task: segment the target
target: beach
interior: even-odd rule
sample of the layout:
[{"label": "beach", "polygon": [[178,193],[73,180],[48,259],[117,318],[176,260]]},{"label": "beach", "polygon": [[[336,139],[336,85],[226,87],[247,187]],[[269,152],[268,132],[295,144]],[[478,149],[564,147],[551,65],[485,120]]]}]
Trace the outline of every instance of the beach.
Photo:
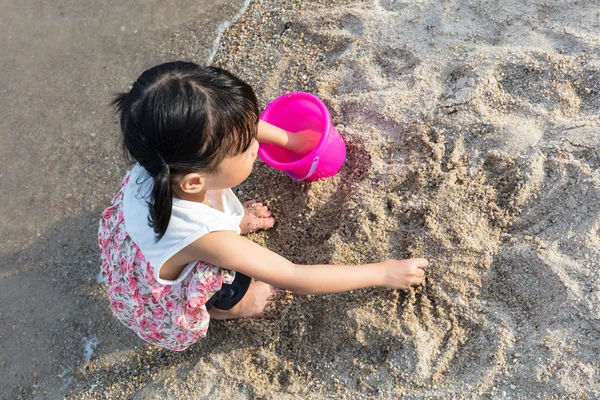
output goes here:
[{"label": "beach", "polygon": [[[184,12],[179,26],[154,30],[156,47],[145,46],[139,64],[120,65],[100,96],[71,106],[83,116],[58,134],[77,162],[72,163],[59,152],[51,151],[50,182],[35,177],[26,197],[13,198],[22,187],[15,183],[3,196],[6,212],[3,251],[3,304],[11,304],[1,315],[0,335],[6,336],[1,369],[8,375],[17,371],[25,378],[10,377],[7,398],[57,398],[380,399],[496,399],[600,399],[600,6],[592,1],[549,0],[489,2],[426,0],[253,1],[223,4],[223,18],[210,26],[211,36],[203,36]],[[430,263],[423,286],[405,291],[373,288],[323,296],[299,296],[288,292],[274,300],[268,318],[212,322],[206,339],[181,353],[146,345],[111,315],[104,286],[96,280],[99,265],[94,235],[101,210],[108,205],[127,167],[120,154],[116,118],[106,107],[111,91],[124,90],[143,69],[166,59],[206,61],[235,73],[254,87],[262,107],[285,92],[308,91],[323,99],[348,148],[346,162],[336,176],[314,182],[298,182],[258,160],[250,178],[234,190],[241,201],[256,199],[268,204],[277,221],[275,228],[248,237],[299,264],[356,264],[395,258],[426,257]],[[23,199],[41,218],[51,209],[50,217],[36,230],[24,223]],[[70,145],[71,133],[83,119],[86,137]],[[11,157],[24,170],[28,159]],[[41,286],[43,297],[29,303]],[[44,375],[30,367],[42,363]]]}]

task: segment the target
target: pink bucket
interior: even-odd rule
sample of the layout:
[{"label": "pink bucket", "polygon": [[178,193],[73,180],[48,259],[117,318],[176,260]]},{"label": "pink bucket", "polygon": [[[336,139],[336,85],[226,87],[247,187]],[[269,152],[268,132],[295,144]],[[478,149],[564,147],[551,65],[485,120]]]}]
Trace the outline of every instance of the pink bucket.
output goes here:
[{"label": "pink bucket", "polygon": [[313,151],[304,156],[299,155],[277,146],[266,144],[260,144],[258,154],[265,163],[274,168],[285,171],[292,179],[300,181],[310,181],[333,176],[339,171],[345,161],[346,147],[343,139],[331,123],[329,111],[323,102],[317,97],[309,93],[301,92],[295,92],[286,94],[276,99],[267,106],[261,115],[260,119],[285,130],[291,132],[299,132],[305,130],[311,130],[322,134]]}]

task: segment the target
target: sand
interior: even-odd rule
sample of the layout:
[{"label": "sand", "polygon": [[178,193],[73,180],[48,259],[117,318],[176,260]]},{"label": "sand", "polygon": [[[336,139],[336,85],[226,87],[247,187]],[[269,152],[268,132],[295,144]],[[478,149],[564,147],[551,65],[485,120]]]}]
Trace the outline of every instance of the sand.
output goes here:
[{"label": "sand", "polygon": [[[273,229],[250,237],[297,263],[361,263],[393,258],[426,257],[431,263],[423,286],[405,292],[374,288],[327,296],[297,296],[290,293],[276,300],[272,318],[213,322],[206,340],[179,354],[150,347],[125,332],[120,351],[107,352],[100,332],[69,398],[89,398],[356,399],[487,398],[600,398],[600,33],[600,7],[590,1],[525,1],[485,2],[423,0],[293,1],[253,0],[239,20],[224,31],[213,62],[241,76],[255,87],[263,105],[284,92],[304,90],[323,98],[348,146],[347,162],[336,177],[312,183],[299,183],[259,161],[251,178],[235,190],[241,200],[256,198],[268,203],[278,221]],[[104,299],[100,286],[93,296]]]},{"label": "sand", "polygon": [[[415,290],[397,292],[374,288],[347,294],[292,298],[282,318],[267,330],[262,322],[242,323],[251,338],[258,329],[258,345],[239,349],[240,359],[221,358],[224,368],[214,370],[250,385],[255,396],[278,397],[274,393],[289,393],[292,398],[394,398],[453,397],[600,398],[600,204],[600,104],[599,11],[592,3],[560,2],[483,2],[319,1],[278,7],[275,2],[255,2],[243,21],[228,32],[226,50],[218,54],[215,63],[237,71],[255,86],[265,101],[287,91],[308,90],[322,98],[331,110],[335,124],[348,143],[348,161],[335,179],[301,185],[263,165],[241,190],[240,196],[264,196],[281,222],[274,231],[259,236],[266,245],[300,263],[361,263],[393,257],[427,257],[431,263],[424,286]],[[267,24],[260,10],[271,10]],[[226,324],[227,335],[235,324]]]}]

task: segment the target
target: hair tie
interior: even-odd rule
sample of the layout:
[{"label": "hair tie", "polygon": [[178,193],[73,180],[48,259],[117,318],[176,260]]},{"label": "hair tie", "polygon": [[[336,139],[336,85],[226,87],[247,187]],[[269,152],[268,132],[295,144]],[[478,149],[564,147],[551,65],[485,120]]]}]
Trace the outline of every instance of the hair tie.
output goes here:
[{"label": "hair tie", "polygon": [[167,170],[168,173],[170,167],[169,166],[161,157],[161,161],[160,168],[161,166],[161,171],[163,170]]}]

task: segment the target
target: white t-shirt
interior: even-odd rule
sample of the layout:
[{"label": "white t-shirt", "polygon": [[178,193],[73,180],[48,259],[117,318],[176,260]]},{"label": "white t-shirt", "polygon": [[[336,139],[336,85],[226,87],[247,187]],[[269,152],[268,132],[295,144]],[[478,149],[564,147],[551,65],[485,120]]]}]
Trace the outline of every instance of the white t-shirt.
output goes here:
[{"label": "white t-shirt", "polygon": [[123,215],[126,229],[131,238],[140,248],[146,259],[154,268],[154,277],[159,283],[167,285],[179,283],[187,276],[196,263],[194,262],[187,265],[176,280],[172,281],[159,278],[160,269],[165,262],[178,252],[196,240],[208,233],[215,231],[232,230],[240,234],[240,224],[244,214],[244,208],[231,189],[212,191],[207,192],[208,199],[214,204],[223,208],[224,212],[201,203],[173,198],[173,204],[171,216],[168,227],[163,237],[157,243],[155,231],[149,225],[149,207],[148,202],[151,195],[152,179],[145,169],[137,163],[132,171],[128,182],[124,189],[123,208]]}]

